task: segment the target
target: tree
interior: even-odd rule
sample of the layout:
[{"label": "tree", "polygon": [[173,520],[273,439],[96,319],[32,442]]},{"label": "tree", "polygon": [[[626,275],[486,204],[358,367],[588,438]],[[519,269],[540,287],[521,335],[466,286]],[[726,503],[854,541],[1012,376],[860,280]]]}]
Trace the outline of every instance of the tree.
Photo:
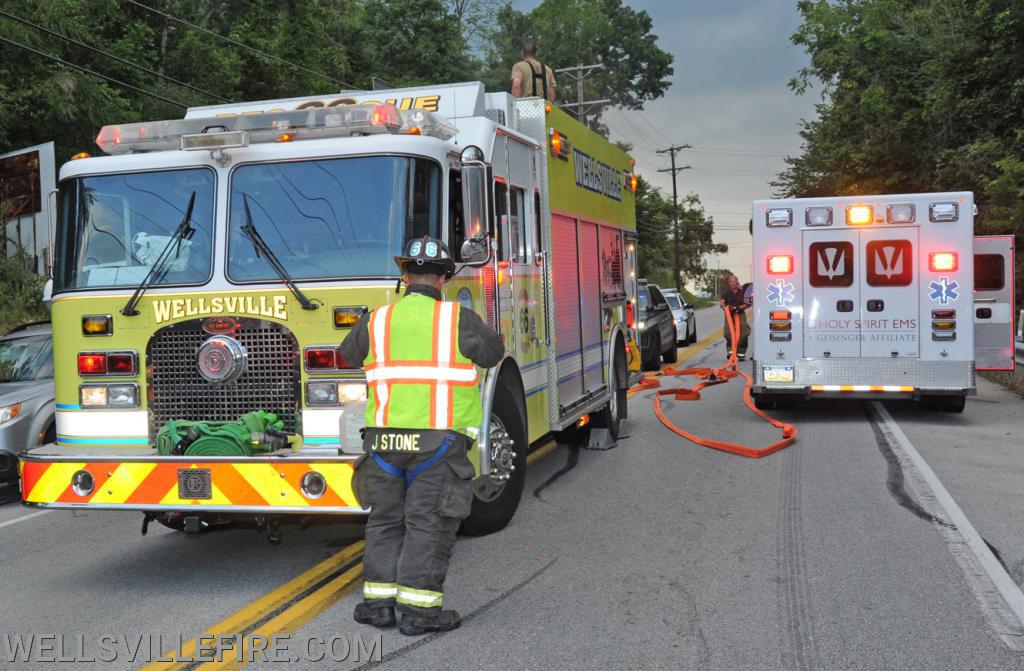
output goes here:
[{"label": "tree", "polygon": [[817,105],[818,119],[802,123],[803,153],[787,159],[787,168],[773,184],[780,195],[796,196],[972,190],[981,213],[975,229],[990,233],[1024,233],[1024,62],[1024,5],[1017,0],[858,0],[802,0],[797,4],[804,21],[791,40],[807,51],[811,63],[791,81],[792,89],[802,94],[817,82],[822,86],[822,102]]},{"label": "tree", "polygon": [[475,68],[462,34],[459,18],[452,14],[442,0],[365,0],[360,29],[360,51],[371,73],[399,86],[462,81],[472,78]]},{"label": "tree", "polygon": [[[636,200],[638,247],[638,263],[640,275],[655,284],[674,287],[673,273],[674,247],[672,224],[672,202],[642,177],[638,177]],[[699,197],[691,192],[679,206],[681,233],[681,266],[683,279],[700,279],[706,271],[705,258],[710,253],[726,253],[727,246],[713,242],[713,219],[706,215]]]},{"label": "tree", "polygon": [[[497,15],[497,28],[491,33],[487,51],[487,69],[484,76],[490,88],[503,91],[508,88],[510,68],[519,59],[521,45],[525,40],[539,43],[541,61],[555,69],[580,65],[600,64],[604,67],[587,78],[586,98],[608,98],[615,105],[632,109],[642,109],[645,102],[661,97],[671,84],[669,78],[673,72],[671,55],[657,46],[657,36],[652,33],[653,23],[647,11],[637,11],[617,0],[544,0],[533,10],[526,14],[506,5]],[[559,96],[564,99],[568,93],[566,76],[559,79]]]},{"label": "tree", "polygon": [[[0,295],[0,334],[6,333],[15,326],[32,321],[39,321],[47,319],[48,311],[42,300],[43,278],[32,271],[32,260],[20,241],[3,236],[0,240],[3,244],[3,252],[0,256],[0,287],[4,288]],[[5,231],[8,218],[12,213],[12,209],[6,201],[0,201],[0,223]]]}]

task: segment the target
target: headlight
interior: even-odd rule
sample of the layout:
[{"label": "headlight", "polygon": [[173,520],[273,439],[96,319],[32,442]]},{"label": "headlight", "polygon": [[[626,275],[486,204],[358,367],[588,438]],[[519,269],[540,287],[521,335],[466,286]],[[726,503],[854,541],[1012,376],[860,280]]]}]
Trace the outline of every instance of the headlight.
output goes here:
[{"label": "headlight", "polygon": [[307,386],[307,403],[310,405],[336,405],[338,401],[337,392],[338,384],[333,381],[310,381]]},{"label": "headlight", "polygon": [[0,426],[16,418],[20,413],[22,407],[21,403],[0,407]]},{"label": "headlight", "polygon": [[645,329],[645,325],[646,326],[644,321],[640,321],[638,325],[638,328],[641,330]]}]

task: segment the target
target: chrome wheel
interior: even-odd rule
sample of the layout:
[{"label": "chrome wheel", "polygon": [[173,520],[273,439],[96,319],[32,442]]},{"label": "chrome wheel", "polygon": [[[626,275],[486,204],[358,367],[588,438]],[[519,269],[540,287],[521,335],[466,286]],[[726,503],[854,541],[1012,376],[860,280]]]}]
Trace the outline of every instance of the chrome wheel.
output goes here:
[{"label": "chrome wheel", "polygon": [[506,486],[516,468],[514,463],[517,455],[515,442],[509,434],[502,420],[496,413],[492,413],[491,418],[489,447],[491,459],[491,473],[485,476],[478,477],[474,482],[474,491],[476,498],[484,502],[489,502],[498,498]]}]

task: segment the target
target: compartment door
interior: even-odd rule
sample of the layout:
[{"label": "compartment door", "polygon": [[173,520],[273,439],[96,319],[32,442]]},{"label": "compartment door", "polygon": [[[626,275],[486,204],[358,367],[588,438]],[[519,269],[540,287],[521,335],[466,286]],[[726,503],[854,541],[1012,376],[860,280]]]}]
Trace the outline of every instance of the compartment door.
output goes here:
[{"label": "compartment door", "polygon": [[1013,370],[1015,366],[1013,311],[1014,307],[1014,236],[979,236],[974,238],[974,309],[975,361],[977,370]]},{"label": "compartment door", "polygon": [[[858,260],[859,231],[835,228],[834,230],[807,230],[803,231],[804,266],[803,293],[805,297],[804,312],[804,356],[811,358],[834,357],[858,357],[861,353],[859,320],[861,281]],[[774,307],[772,311],[785,309]]]},{"label": "compartment door", "polygon": [[580,278],[578,265],[579,253],[578,225],[576,219],[552,213],[552,263],[555,312],[555,329],[557,352],[558,394],[559,403],[563,408],[579,400],[584,394],[583,347],[580,304],[581,300]]}]

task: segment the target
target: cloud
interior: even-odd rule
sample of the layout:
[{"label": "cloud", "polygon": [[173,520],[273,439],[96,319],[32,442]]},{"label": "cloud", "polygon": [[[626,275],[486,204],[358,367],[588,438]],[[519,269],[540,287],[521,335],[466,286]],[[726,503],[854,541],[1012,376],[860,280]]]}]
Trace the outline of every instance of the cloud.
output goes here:
[{"label": "cloud", "polygon": [[[633,144],[640,173],[670,195],[671,177],[656,170],[667,166],[667,158],[653,153],[672,144],[693,144],[694,150],[679,154],[678,163],[694,167],[679,174],[679,194],[697,192],[720,229],[715,238],[733,247],[719,262],[745,276],[751,267],[749,235],[745,232],[752,200],[772,195],[769,183],[784,167],[783,156],[799,153],[799,120],[813,118],[817,95],[813,92],[798,97],[787,88],[788,81],[808,62],[805,54],[789,42],[801,21],[793,0],[623,0],[635,9],[649,12],[660,47],[672,53],[675,59],[671,88],[663,98],[649,103],[643,113],[609,110],[603,117],[612,130],[613,137]],[[538,1],[514,2],[517,9],[530,10]]]}]

